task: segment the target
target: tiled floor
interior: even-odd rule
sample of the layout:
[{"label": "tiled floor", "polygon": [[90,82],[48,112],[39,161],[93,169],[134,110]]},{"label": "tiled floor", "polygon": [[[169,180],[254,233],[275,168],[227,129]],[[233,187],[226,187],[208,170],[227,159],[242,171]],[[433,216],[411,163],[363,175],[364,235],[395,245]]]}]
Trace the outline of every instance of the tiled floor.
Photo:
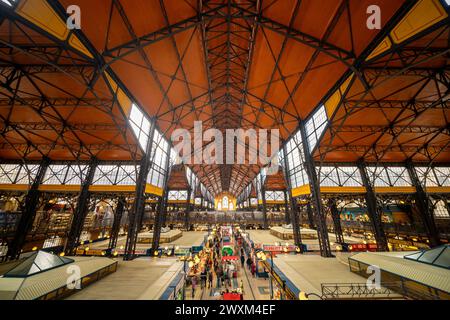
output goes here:
[{"label": "tiled floor", "polygon": [[119,260],[118,268],[116,272],[93,284],[68,298],[71,300],[151,300],[158,299],[178,272],[179,272],[183,265],[175,259],[140,258],[132,261],[125,261]]},{"label": "tiled floor", "polygon": [[[207,233],[202,231],[191,231],[187,232],[183,232],[182,237],[170,243],[161,244],[162,247],[166,246],[170,247],[171,246],[178,246],[185,247],[198,246],[203,242],[204,238]],[[92,249],[108,249],[109,240],[106,241],[103,241],[91,244]],[[139,250],[151,248],[151,244],[140,244],[138,243],[136,247]],[[117,247],[125,246],[126,237],[120,237],[117,243]]]},{"label": "tiled floor", "polygon": [[342,263],[337,258],[324,258],[318,255],[312,254],[310,255],[307,254],[303,255],[280,255],[275,258],[274,262],[279,269],[286,275],[299,290],[309,293],[321,294],[321,285],[324,283],[365,283],[366,279],[351,272],[350,273],[349,267]]},{"label": "tiled floor", "polygon": [[[119,267],[116,273],[109,276],[70,297],[70,299],[92,300],[99,299],[158,299],[173,278],[182,268],[182,263],[173,258],[156,259],[152,258],[143,258],[128,262],[119,259]],[[322,282],[361,282],[365,279],[350,272],[347,266],[341,262],[347,259],[326,259],[317,255],[280,255],[275,259],[275,263],[281,270],[299,289],[309,292],[320,293]],[[232,287],[236,288],[243,282],[245,300],[268,300],[270,296],[270,287],[269,280],[253,277],[248,269],[239,267],[238,276],[233,282]],[[186,300],[212,300],[219,299],[220,295],[214,295],[226,289],[216,287],[216,279],[214,278],[212,289],[197,287],[192,298],[192,287],[186,287]],[[201,245],[206,232],[184,232],[183,237],[166,246],[186,246]],[[269,230],[249,230],[251,239],[256,243],[268,244],[281,243],[294,243],[291,241],[282,241],[278,238],[270,234]],[[106,243],[96,243],[97,249],[108,244]],[[120,238],[119,245],[124,242],[126,238]],[[305,240],[305,242],[317,242],[317,240]],[[330,235],[330,240],[333,241],[334,235]]]},{"label": "tiled floor", "polygon": [[[248,269],[239,267],[238,271],[238,275],[237,279],[233,279],[232,283],[232,287],[235,288],[239,287],[242,280],[244,289],[244,300],[268,300],[270,296],[269,285],[269,280],[265,279],[258,278],[252,277],[252,276]],[[213,284],[213,288],[205,288],[203,289],[199,286],[196,288],[194,297],[192,297],[192,289],[189,285],[186,290],[186,300],[216,300],[220,299],[220,292],[226,289],[224,286],[220,287],[217,287],[217,281],[214,274]]]}]

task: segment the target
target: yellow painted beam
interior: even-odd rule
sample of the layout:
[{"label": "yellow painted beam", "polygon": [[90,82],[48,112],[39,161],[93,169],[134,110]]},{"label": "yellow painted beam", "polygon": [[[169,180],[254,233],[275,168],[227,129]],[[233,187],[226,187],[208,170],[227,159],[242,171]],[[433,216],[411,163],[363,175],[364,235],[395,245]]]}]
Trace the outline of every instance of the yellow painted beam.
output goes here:
[{"label": "yellow painted beam", "polygon": [[307,195],[311,194],[310,186],[309,185],[305,185],[294,189],[292,189],[292,197],[297,197],[303,195]]},{"label": "yellow painted beam", "polygon": [[163,194],[163,189],[160,188],[156,186],[149,184],[146,185],[145,193],[150,194],[152,194],[158,196],[162,196]]},{"label": "yellow painted beam", "polygon": [[128,118],[131,112],[132,102],[130,99],[111,77],[107,72],[104,72],[104,74],[111,87],[113,91],[117,93],[117,98],[118,102],[124,113]]},{"label": "yellow painted beam", "polygon": [[168,203],[171,204],[186,204],[189,202],[186,200],[168,200]]},{"label": "yellow painted beam", "polygon": [[448,17],[448,15],[439,0],[420,0],[406,15],[392,30],[390,33],[390,37],[386,37],[371,53],[366,60],[368,61],[391,49],[393,42],[399,44],[407,40],[421,32],[429,28]]},{"label": "yellow painted beam", "polygon": [[60,192],[80,192],[81,188],[81,185],[40,185],[38,189],[39,189],[39,191],[47,192],[51,192],[55,191]]},{"label": "yellow painted beam", "polygon": [[80,40],[77,36],[68,29],[66,23],[50,5],[47,0],[20,0],[16,9],[16,13],[36,26],[59,40],[67,42],[68,45],[92,59],[94,58],[92,54],[89,50]]},{"label": "yellow painted beam", "polygon": [[416,191],[415,187],[411,187],[375,187],[374,190],[376,193],[381,194],[411,194],[416,192]]},{"label": "yellow painted beam", "polygon": [[396,44],[402,43],[421,32],[429,28],[448,17],[449,16],[439,0],[420,0],[393,30],[391,33],[391,37]]},{"label": "yellow painted beam", "polygon": [[66,24],[52,8],[46,0],[21,0],[18,5],[16,9],[16,13],[48,33],[60,40],[66,41],[70,31]]},{"label": "yellow painted beam", "polygon": [[135,192],[135,185],[93,185],[89,187],[89,191],[94,192],[116,192],[131,193]]},{"label": "yellow painted beam", "polygon": [[450,193],[450,187],[429,187],[425,188],[425,190],[427,193]]},{"label": "yellow painted beam", "polygon": [[0,190],[5,191],[28,191],[30,186],[29,185],[15,184],[0,184]]},{"label": "yellow painted beam", "polygon": [[320,189],[322,194],[358,194],[365,193],[366,191],[365,187],[321,187]]},{"label": "yellow painted beam", "polygon": [[284,204],[285,202],[281,200],[266,200],[266,204]]},{"label": "yellow painted beam", "polygon": [[69,42],[68,40],[69,45],[91,58],[94,58],[92,54],[90,52],[85,46],[74,33],[69,38]]},{"label": "yellow painted beam", "polygon": [[340,103],[354,76],[354,74],[351,74],[347,79],[340,87],[325,103],[326,112],[329,120],[330,119],[331,119],[335,111],[338,107]]},{"label": "yellow painted beam", "polygon": [[390,49],[392,46],[392,42],[389,37],[386,37],[372,52],[367,58],[366,61],[368,61],[376,57]]}]

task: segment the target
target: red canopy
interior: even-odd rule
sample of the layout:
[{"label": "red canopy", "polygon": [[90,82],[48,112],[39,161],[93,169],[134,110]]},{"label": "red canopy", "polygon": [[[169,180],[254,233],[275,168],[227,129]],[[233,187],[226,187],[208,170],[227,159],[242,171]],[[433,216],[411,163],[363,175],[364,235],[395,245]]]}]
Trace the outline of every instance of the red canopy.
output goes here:
[{"label": "red canopy", "polygon": [[235,261],[239,260],[239,257],[237,256],[224,256],[223,258],[222,256],[222,261]]},{"label": "red canopy", "polygon": [[242,296],[241,294],[231,293],[224,293],[223,298],[223,300],[242,300]]}]

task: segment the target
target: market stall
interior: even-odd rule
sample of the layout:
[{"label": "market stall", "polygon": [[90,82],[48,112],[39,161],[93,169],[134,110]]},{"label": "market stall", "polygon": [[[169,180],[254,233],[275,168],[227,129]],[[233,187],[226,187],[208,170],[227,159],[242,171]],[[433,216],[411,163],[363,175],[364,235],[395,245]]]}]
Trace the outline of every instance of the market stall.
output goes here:
[{"label": "market stall", "polygon": [[239,293],[224,293],[223,296],[223,300],[231,301],[238,300],[243,300],[243,295]]}]

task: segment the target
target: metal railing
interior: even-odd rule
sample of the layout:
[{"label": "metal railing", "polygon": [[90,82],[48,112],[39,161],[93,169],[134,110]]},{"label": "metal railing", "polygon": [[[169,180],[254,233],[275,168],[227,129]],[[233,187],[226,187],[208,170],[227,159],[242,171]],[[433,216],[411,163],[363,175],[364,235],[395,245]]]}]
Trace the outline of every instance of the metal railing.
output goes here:
[{"label": "metal railing", "polygon": [[323,283],[321,286],[322,298],[326,300],[343,299],[389,299],[398,298],[404,298],[395,291],[400,288],[401,284],[397,283],[386,283],[382,284],[381,288],[377,289],[377,288],[368,286],[367,283]]},{"label": "metal railing", "polygon": [[[416,233],[424,233],[424,231],[422,227],[421,226],[403,225],[395,223],[382,223],[383,227],[385,231],[393,232]],[[341,226],[345,228],[361,229],[366,230],[371,230],[372,226],[370,222],[352,221],[341,221]]]},{"label": "metal railing", "polygon": [[381,287],[377,288],[373,286],[368,286],[367,283],[324,283],[321,285],[322,299],[327,300],[352,299],[403,299],[426,300],[440,300],[439,297],[430,293],[422,292],[404,286],[402,282],[393,282],[389,283],[382,283]]},{"label": "metal railing", "polygon": [[[263,217],[248,215],[238,214],[229,214],[223,215],[213,214],[193,213],[189,213],[189,219],[190,223],[197,224],[232,224],[236,223],[249,224],[258,224],[262,225],[264,221]],[[184,224],[184,213],[169,213],[165,220],[166,224]],[[277,216],[268,216],[268,222],[272,225],[276,225],[283,224],[285,220],[284,216],[279,215]],[[144,223],[153,223],[155,217],[151,216],[144,219]]]}]

